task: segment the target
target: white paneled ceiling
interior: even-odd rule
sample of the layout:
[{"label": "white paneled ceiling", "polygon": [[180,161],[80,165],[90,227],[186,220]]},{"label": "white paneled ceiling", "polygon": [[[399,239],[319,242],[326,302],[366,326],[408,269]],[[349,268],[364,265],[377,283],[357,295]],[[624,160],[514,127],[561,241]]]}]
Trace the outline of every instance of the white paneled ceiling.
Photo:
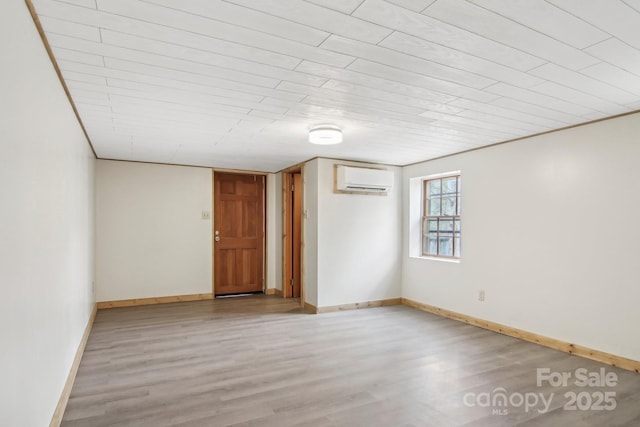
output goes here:
[{"label": "white paneled ceiling", "polygon": [[[152,0],[32,0],[61,72],[99,158],[104,158],[268,171],[275,171],[316,156],[332,157],[402,165],[640,109],[640,0]],[[342,127],[345,142],[337,146],[313,146],[306,142],[308,128],[325,122]]]}]

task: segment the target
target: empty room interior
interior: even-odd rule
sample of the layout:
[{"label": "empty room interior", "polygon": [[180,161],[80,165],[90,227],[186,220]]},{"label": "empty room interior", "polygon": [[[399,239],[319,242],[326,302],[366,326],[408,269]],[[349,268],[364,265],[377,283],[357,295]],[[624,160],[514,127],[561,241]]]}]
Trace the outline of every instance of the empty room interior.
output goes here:
[{"label": "empty room interior", "polygon": [[638,268],[640,251],[640,0],[3,0],[0,4],[0,281],[0,427],[81,426],[636,426],[640,425],[640,292]]}]

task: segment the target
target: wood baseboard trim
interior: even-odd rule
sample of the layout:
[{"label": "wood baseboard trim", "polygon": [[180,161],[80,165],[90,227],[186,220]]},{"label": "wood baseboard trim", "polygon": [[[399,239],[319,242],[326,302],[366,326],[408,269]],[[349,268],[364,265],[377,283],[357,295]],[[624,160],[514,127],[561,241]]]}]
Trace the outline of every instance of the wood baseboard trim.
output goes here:
[{"label": "wood baseboard trim", "polygon": [[327,313],[331,312],[351,310],[367,308],[380,307],[384,306],[397,305],[402,303],[402,298],[394,298],[392,299],[370,301],[332,306],[317,307],[317,313]]},{"label": "wood baseboard trim", "polygon": [[303,309],[304,307],[304,310],[309,312],[313,314],[317,314],[318,312],[318,308],[315,306],[307,302],[304,302]]},{"label": "wood baseboard trim", "polygon": [[161,297],[145,298],[122,300],[98,302],[96,307],[99,309],[106,309],[124,307],[128,307],[160,304],[191,301],[208,300],[213,299],[213,293],[205,293],[203,294],[196,294],[173,296]]},{"label": "wood baseboard trim", "polygon": [[282,290],[275,288],[266,288],[264,293],[266,294],[264,295],[271,295],[282,296]]},{"label": "wood baseboard trim", "polygon": [[455,312],[434,306],[417,302],[406,298],[402,298],[402,304],[420,310],[458,321],[537,344],[574,355],[624,369],[636,372],[640,372],[640,361],[634,360],[597,350],[530,332],[516,328],[485,320]]},{"label": "wood baseboard trim", "polygon": [[63,417],[78,370],[90,333],[92,329],[97,312],[97,304],[94,304],[94,306],[76,353],[64,387],[62,391],[57,405],[54,411],[49,427],[60,427]]}]

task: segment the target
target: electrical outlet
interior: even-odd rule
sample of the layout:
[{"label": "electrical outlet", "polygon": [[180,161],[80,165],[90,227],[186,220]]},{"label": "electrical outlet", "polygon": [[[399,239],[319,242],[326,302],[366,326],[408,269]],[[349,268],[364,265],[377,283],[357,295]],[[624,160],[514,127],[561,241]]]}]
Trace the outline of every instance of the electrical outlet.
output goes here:
[{"label": "electrical outlet", "polygon": [[478,296],[478,300],[482,302],[484,302],[485,298],[485,292],[484,290],[480,290]]},{"label": "electrical outlet", "polygon": [[205,220],[209,220],[211,217],[210,211],[202,211],[201,218],[201,219]]}]

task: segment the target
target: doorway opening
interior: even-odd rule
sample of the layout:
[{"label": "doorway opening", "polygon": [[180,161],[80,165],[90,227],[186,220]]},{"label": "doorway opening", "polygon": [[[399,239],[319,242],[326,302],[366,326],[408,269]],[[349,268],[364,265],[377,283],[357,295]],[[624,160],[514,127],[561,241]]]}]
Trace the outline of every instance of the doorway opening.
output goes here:
[{"label": "doorway opening", "polygon": [[283,172],[283,294],[284,298],[302,298],[303,290],[302,282],[303,274],[303,259],[302,255],[303,241],[303,196],[302,169],[298,167]]}]

